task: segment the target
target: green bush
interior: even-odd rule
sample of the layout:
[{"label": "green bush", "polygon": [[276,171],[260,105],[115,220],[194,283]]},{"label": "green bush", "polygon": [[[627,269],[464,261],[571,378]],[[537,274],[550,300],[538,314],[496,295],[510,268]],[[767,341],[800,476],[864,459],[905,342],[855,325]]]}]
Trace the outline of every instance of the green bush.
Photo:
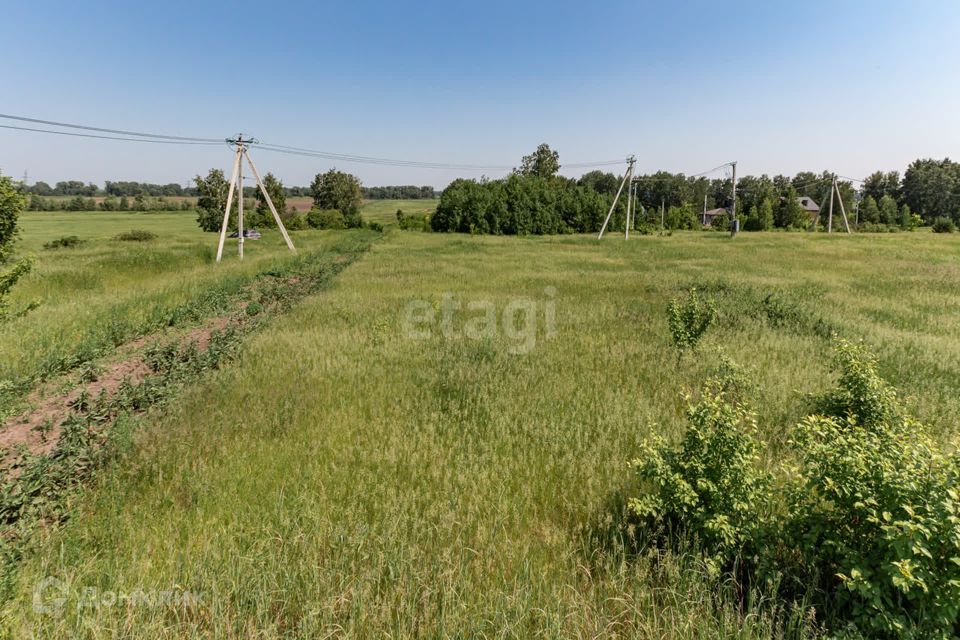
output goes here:
[{"label": "green bush", "polygon": [[43,247],[48,250],[62,248],[71,248],[79,246],[85,242],[75,235],[70,236],[66,236],[44,243]]},{"label": "green bush", "polygon": [[384,229],[383,225],[380,223],[375,221],[371,221],[366,224],[368,229],[380,233],[382,233]]},{"label": "green bush", "polygon": [[668,306],[668,323],[674,345],[681,353],[688,349],[695,348],[709,327],[717,317],[717,310],[712,300],[708,299],[702,299],[695,288],[691,289],[685,300],[674,298]]},{"label": "green bush", "polygon": [[725,232],[730,230],[731,219],[728,213],[723,213],[716,216],[711,222],[710,228],[711,230]]},{"label": "green bush", "polygon": [[678,448],[669,448],[659,441],[646,445],[634,467],[641,478],[641,494],[629,502],[631,513],[647,525],[655,540],[665,530],[677,531],[698,542],[710,568],[731,570],[732,579],[758,585],[772,585],[784,600],[810,603],[822,622],[848,637],[935,639],[955,638],[960,632],[960,454],[948,455],[937,448],[920,423],[907,416],[894,390],[878,374],[875,361],[862,347],[843,342],[837,346],[838,387],[820,400],[820,412],[801,421],[791,432],[791,454],[771,475],[758,471],[754,418],[715,381],[708,384],[702,398],[687,408],[688,428]]},{"label": "green bush", "polygon": [[868,637],[911,638],[950,638],[960,630],[960,495],[957,488],[960,460],[938,450],[922,425],[905,415],[894,390],[877,374],[875,360],[861,347],[842,342],[838,347],[839,388],[828,396],[824,414],[808,417],[795,429],[793,443],[800,456],[799,477],[789,492],[789,514],[783,530],[803,568],[801,574],[820,576],[829,599],[827,611],[838,618],[851,620]]},{"label": "green bush", "polygon": [[339,210],[321,209],[314,207],[307,213],[306,222],[310,227],[318,229],[346,229],[346,221],[343,215]]},{"label": "green bush", "polygon": [[113,239],[123,241],[130,241],[141,242],[154,240],[157,236],[152,232],[144,230],[135,230],[137,229],[119,234]]},{"label": "green bush", "polygon": [[294,211],[282,217],[285,228],[289,231],[296,231],[305,229],[309,226],[305,215],[301,215],[295,211]]},{"label": "green bush", "polygon": [[707,562],[713,571],[729,568],[746,544],[757,537],[755,529],[759,521],[757,509],[761,494],[770,480],[758,467],[759,446],[755,436],[756,424],[754,416],[739,404],[728,400],[724,381],[719,379],[708,382],[699,401],[690,403],[686,412],[688,426],[678,449],[670,448],[658,435],[643,444],[640,457],[631,464],[640,478],[643,495],[629,502],[630,513],[646,525],[655,539],[673,532],[691,535],[706,551]]},{"label": "green bush", "polygon": [[954,232],[956,228],[954,223],[949,217],[938,217],[933,221],[932,229],[934,233],[950,233]]}]

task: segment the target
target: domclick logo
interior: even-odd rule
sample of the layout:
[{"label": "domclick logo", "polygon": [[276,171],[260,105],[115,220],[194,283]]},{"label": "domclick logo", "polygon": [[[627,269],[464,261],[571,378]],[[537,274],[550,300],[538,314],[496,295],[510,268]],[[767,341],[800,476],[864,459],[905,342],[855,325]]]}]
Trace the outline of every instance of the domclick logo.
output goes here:
[{"label": "domclick logo", "polygon": [[62,614],[68,598],[68,587],[60,580],[51,576],[47,576],[35,585],[32,604],[33,610],[37,614],[54,616]]},{"label": "domclick logo", "polygon": [[203,594],[177,588],[163,590],[138,588],[131,591],[101,590],[95,587],[84,587],[74,594],[63,581],[49,575],[35,585],[33,593],[33,610],[36,614],[58,617],[63,616],[68,603],[75,604],[78,614],[85,610],[115,607],[132,607],[194,609],[203,605]]},{"label": "domclick logo", "polygon": [[496,340],[502,335],[507,344],[506,349],[509,354],[523,354],[531,352],[536,347],[538,334],[548,339],[556,333],[556,288],[551,286],[544,289],[544,298],[540,300],[525,296],[512,298],[500,309],[494,302],[484,299],[463,301],[448,293],[444,294],[438,302],[416,299],[409,301],[404,307],[401,314],[401,324],[404,335],[411,339],[422,340],[428,339],[438,333],[445,339],[464,337],[471,340]]}]

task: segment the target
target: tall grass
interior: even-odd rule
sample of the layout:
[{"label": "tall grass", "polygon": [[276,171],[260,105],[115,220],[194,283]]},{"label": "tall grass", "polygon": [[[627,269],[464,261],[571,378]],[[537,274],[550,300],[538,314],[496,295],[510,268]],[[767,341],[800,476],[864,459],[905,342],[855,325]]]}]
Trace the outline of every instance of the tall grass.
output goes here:
[{"label": "tall grass", "polygon": [[[23,216],[23,251],[37,255],[35,267],[13,290],[10,307],[15,310],[37,301],[40,307],[18,319],[0,326],[0,399],[3,406],[37,382],[85,361],[102,355],[134,337],[169,326],[182,325],[231,310],[230,296],[262,271],[294,261],[277,232],[267,233],[258,243],[248,242],[245,260],[237,260],[234,241],[225,250],[224,262],[215,266],[216,235],[199,232],[191,213],[177,214],[31,213]],[[300,253],[346,250],[345,235],[333,236],[326,232],[307,231],[294,234]],[[114,240],[117,232],[141,227],[158,235],[153,241],[133,243]],[[75,235],[85,242],[77,247],[54,250],[42,249],[43,244],[63,235]]]},{"label": "tall grass", "polygon": [[[109,470],[77,505],[75,519],[40,542],[22,570],[19,595],[4,611],[14,635],[151,638],[208,636],[229,638],[410,637],[544,637],[737,638],[804,637],[804,611],[784,612],[759,598],[741,604],[701,568],[694,553],[633,556],[617,523],[617,496],[629,488],[626,466],[651,428],[674,438],[681,429],[682,390],[693,387],[719,363],[718,347],[746,367],[759,386],[760,431],[774,457],[788,425],[808,410],[807,394],[827,389],[828,338],[813,327],[824,326],[871,343],[882,357],[882,366],[944,441],[954,440],[960,328],[954,321],[960,272],[951,240],[910,234],[853,238],[747,233],[737,240],[693,234],[598,242],[585,238],[502,238],[392,233],[340,276],[330,289],[312,297],[251,341],[238,364],[212,375],[145,430],[128,459]],[[464,331],[468,303],[490,303],[499,319],[512,302],[525,299],[544,304],[546,287],[555,287],[556,326],[539,325],[534,346],[521,354],[506,331],[477,338]],[[670,341],[665,310],[670,299],[692,286],[717,298],[719,317],[694,354],[677,359]],[[183,609],[129,603],[78,608],[78,595],[86,586],[105,592],[179,588],[202,594],[200,606]],[[413,299],[439,310],[447,299],[463,303],[446,335],[437,321],[427,337],[414,338],[402,320]],[[62,581],[69,596],[62,615],[35,613],[33,589],[47,575]],[[761,306],[769,291],[782,297],[775,313]]]}]

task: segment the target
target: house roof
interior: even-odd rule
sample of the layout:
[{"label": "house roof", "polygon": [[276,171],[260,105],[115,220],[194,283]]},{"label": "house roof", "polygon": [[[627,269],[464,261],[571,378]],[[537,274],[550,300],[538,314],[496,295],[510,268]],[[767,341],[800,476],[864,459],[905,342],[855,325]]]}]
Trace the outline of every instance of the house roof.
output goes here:
[{"label": "house roof", "polygon": [[705,211],[702,215],[708,217],[715,217],[722,214],[727,214],[730,212],[725,208],[716,208]]},{"label": "house roof", "polygon": [[814,201],[810,197],[802,196],[797,198],[798,201],[803,209],[809,212],[819,212],[820,206]]}]

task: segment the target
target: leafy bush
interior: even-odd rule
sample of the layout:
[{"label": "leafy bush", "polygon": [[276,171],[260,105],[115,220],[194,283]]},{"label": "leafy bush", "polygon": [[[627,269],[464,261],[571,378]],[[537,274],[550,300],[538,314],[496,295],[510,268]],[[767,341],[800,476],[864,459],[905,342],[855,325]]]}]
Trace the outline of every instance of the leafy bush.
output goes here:
[{"label": "leafy bush", "polygon": [[305,229],[309,226],[305,215],[301,215],[295,211],[283,217],[283,224],[288,231],[296,231]]},{"label": "leafy bush", "polygon": [[382,233],[384,229],[383,225],[380,223],[375,221],[371,221],[366,225],[368,229],[377,232]]},{"label": "leafy bush", "polygon": [[124,232],[115,236],[114,240],[125,241],[130,241],[141,242],[154,240],[157,236],[152,232],[144,230],[139,230],[135,229],[127,232]]},{"label": "leafy bush", "polygon": [[43,248],[49,250],[61,248],[71,248],[79,246],[85,242],[75,235],[70,236],[66,236],[44,243]]},{"label": "leafy bush", "polygon": [[685,533],[695,537],[707,552],[708,565],[716,571],[730,566],[747,542],[757,537],[754,529],[759,521],[756,509],[769,478],[758,467],[759,446],[755,437],[756,427],[755,417],[739,404],[728,402],[722,379],[708,382],[699,401],[690,403],[686,412],[688,427],[677,450],[668,447],[658,435],[643,444],[640,457],[632,463],[646,493],[628,503],[631,513],[652,528],[655,538],[670,532]]},{"label": "leafy bush", "polygon": [[805,418],[792,431],[790,442],[795,459],[784,461],[783,468],[770,476],[758,470],[754,418],[715,381],[708,384],[701,400],[687,408],[688,428],[678,448],[665,447],[660,440],[644,447],[642,457],[633,464],[642,482],[642,495],[630,501],[631,512],[649,526],[655,536],[668,529],[696,539],[712,569],[739,568],[741,577],[758,584],[775,585],[783,599],[809,602],[831,628],[850,637],[928,639],[956,637],[960,630],[960,458],[938,450],[920,423],[907,416],[893,389],[879,376],[874,359],[862,347],[843,342],[837,345],[838,387],[821,400],[819,413]]},{"label": "leafy bush", "polygon": [[933,221],[932,229],[934,233],[950,233],[954,232],[956,228],[954,223],[949,217],[938,217]]},{"label": "leafy bush", "polygon": [[725,213],[721,213],[713,219],[709,228],[716,231],[726,232],[730,230],[731,218],[729,214]]},{"label": "leafy bush", "polygon": [[416,216],[410,216],[403,213],[402,209],[397,209],[396,216],[398,227],[402,230],[408,230],[425,231],[430,229],[430,215]]},{"label": "leafy bush", "polygon": [[668,308],[668,323],[674,345],[681,353],[688,349],[695,348],[709,327],[717,317],[717,310],[712,300],[708,299],[702,299],[695,288],[690,290],[686,299],[681,301],[677,298],[672,299]]},{"label": "leafy bush", "polygon": [[327,209],[319,209],[314,206],[307,214],[306,219],[308,226],[318,229],[345,229],[347,225],[344,216],[339,210]]},{"label": "leafy bush", "polygon": [[784,529],[806,573],[822,576],[830,613],[849,620],[870,637],[913,638],[949,638],[960,630],[960,495],[957,490],[960,459],[945,455],[934,446],[923,425],[906,416],[893,389],[877,374],[875,360],[859,346],[841,342],[838,348],[839,388],[828,397],[827,414],[811,416],[797,426],[793,441],[801,457],[798,482],[790,491],[789,518]]}]

